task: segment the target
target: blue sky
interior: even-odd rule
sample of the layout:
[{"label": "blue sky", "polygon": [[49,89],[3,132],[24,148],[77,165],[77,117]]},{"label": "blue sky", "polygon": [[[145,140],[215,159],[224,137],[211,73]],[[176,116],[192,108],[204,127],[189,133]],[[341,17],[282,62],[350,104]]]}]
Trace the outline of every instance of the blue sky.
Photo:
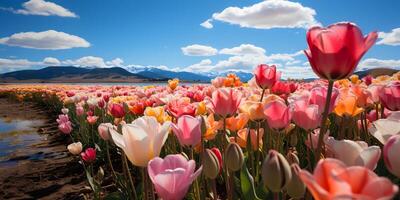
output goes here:
[{"label": "blue sky", "polygon": [[48,65],[66,65],[103,67],[120,66],[132,71],[149,67],[197,72],[237,70],[250,71],[259,63],[276,64],[286,77],[300,78],[314,76],[305,57],[300,51],[306,48],[305,34],[308,27],[315,25],[327,26],[332,23],[343,21],[351,21],[360,26],[364,34],[374,31],[381,32],[379,42],[364,57],[358,68],[389,67],[400,69],[400,28],[400,13],[400,1],[312,1],[281,1],[277,0],[261,1],[217,1],[213,0],[191,1],[178,0],[162,1],[133,1],[129,0],[109,1],[27,0],[1,0],[0,5],[0,21],[2,25],[0,32],[0,73],[14,70],[44,67]]}]

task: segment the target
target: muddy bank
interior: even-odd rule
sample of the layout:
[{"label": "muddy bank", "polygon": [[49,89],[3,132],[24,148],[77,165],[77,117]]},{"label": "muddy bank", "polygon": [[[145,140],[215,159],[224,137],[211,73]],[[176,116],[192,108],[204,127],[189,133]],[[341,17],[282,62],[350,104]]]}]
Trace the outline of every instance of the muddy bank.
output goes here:
[{"label": "muddy bank", "polygon": [[[0,118],[3,123],[3,129],[0,127],[1,154],[0,155],[0,199],[83,199],[82,193],[88,191],[84,189],[86,184],[83,169],[73,157],[68,154],[66,148],[69,138],[59,133],[54,117],[43,109],[30,102],[16,102],[8,100],[4,98],[0,98]],[[5,128],[4,124],[11,123],[21,124],[19,120],[24,122],[33,120],[33,122],[23,126],[28,126],[35,131],[28,131],[21,126],[21,130],[9,130]]]}]

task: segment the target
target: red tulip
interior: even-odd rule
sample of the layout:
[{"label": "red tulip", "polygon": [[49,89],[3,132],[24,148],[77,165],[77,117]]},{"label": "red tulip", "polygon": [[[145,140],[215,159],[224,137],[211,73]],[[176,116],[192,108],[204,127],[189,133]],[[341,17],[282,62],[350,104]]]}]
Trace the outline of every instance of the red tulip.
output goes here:
[{"label": "red tulip", "polygon": [[400,110],[400,82],[395,82],[388,85],[382,89],[382,93],[379,94],[380,99],[383,105],[387,108],[392,111],[396,111]]},{"label": "red tulip", "polygon": [[123,118],[125,116],[125,112],[124,107],[120,104],[111,104],[109,108],[109,110],[112,116],[116,118]]},{"label": "red tulip", "polygon": [[274,85],[280,78],[281,73],[276,71],[276,66],[274,65],[269,66],[265,64],[259,64],[254,71],[254,73],[257,85],[263,89],[272,88]]},{"label": "red tulip", "polygon": [[308,30],[307,35],[307,42],[309,47],[310,48],[304,51],[314,72],[321,78],[331,80],[336,80],[345,78],[352,74],[358,63],[362,57],[375,42],[377,38],[377,32],[371,32],[365,39],[359,27],[354,24],[348,22],[344,22],[331,25],[326,28],[318,27],[314,27]]},{"label": "red tulip", "polygon": [[87,148],[84,153],[83,151],[81,154],[82,160],[83,160],[88,163],[91,163],[95,161],[96,157],[96,150],[92,148]]},{"label": "red tulip", "polygon": [[216,156],[218,160],[220,168],[219,170],[221,171],[219,171],[221,174],[223,164],[222,155],[219,149],[215,147],[211,148],[211,150]]},{"label": "red tulip", "polygon": [[368,86],[371,84],[372,84],[373,77],[370,75],[368,75],[363,78],[362,79],[364,83]]}]

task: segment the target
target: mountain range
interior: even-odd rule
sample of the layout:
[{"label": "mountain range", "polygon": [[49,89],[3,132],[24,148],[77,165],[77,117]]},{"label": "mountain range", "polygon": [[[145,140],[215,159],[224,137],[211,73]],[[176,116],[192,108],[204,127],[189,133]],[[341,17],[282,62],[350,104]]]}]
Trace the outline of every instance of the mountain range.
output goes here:
[{"label": "mountain range", "polygon": [[[173,78],[177,78],[183,81],[192,82],[210,82],[210,80],[218,76],[225,76],[229,73],[234,73],[244,82],[246,82],[252,78],[253,74],[245,72],[224,72],[220,73],[214,72],[198,74],[198,73],[180,71],[180,72],[167,70],[156,68],[147,68],[131,72],[121,67],[101,68],[91,68],[68,66],[50,66],[41,69],[33,70],[22,70],[0,74],[0,82],[5,83],[22,82],[33,83],[31,82],[52,83],[69,83],[73,82],[78,83],[119,82],[154,82],[158,81],[162,82]],[[356,72],[361,78],[369,74],[375,76],[387,74],[390,75],[398,71],[393,69],[383,68],[377,68],[368,70]],[[314,79],[306,79],[306,81],[310,81]]]}]

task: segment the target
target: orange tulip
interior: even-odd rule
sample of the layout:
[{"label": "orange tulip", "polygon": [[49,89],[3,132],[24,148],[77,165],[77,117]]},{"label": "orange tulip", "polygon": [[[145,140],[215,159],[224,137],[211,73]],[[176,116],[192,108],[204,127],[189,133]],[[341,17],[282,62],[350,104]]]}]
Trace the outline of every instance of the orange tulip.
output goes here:
[{"label": "orange tulip", "polygon": [[252,101],[248,101],[250,100],[246,101],[239,106],[239,111],[242,113],[246,113],[249,117],[249,119],[254,121],[256,120],[260,120],[265,119],[264,109],[264,105],[262,102]]},{"label": "orange tulip", "polygon": [[247,123],[249,119],[249,117],[248,115],[244,113],[240,113],[238,116],[234,117],[227,118],[225,122],[226,122],[226,128],[230,130],[231,131],[237,131],[244,128]]},{"label": "orange tulip", "polygon": [[237,134],[236,138],[234,137],[230,137],[230,141],[232,142],[236,142],[240,147],[245,148],[247,147],[248,134],[248,130],[250,133],[250,140],[252,149],[255,151],[263,145],[263,140],[262,140],[264,132],[264,129],[262,128],[259,129],[259,134],[258,139],[259,137],[258,147],[257,144],[257,133],[255,129],[250,129],[250,132],[247,128],[245,128],[238,131]]},{"label": "orange tulip", "polygon": [[205,121],[207,129],[205,134],[204,135],[204,139],[209,140],[210,140],[214,139],[216,135],[218,130],[222,127],[222,122],[214,120],[214,115],[212,114],[210,114]]},{"label": "orange tulip", "polygon": [[171,79],[173,80],[168,80],[168,85],[171,90],[175,90],[179,83],[179,79]]},{"label": "orange tulip", "polygon": [[340,98],[339,98],[336,106],[334,109],[334,113],[338,114],[337,115],[342,117],[343,115],[352,116],[352,117],[356,116],[362,112],[363,110],[363,108],[358,107],[357,104],[357,97],[353,95],[344,95]]}]

